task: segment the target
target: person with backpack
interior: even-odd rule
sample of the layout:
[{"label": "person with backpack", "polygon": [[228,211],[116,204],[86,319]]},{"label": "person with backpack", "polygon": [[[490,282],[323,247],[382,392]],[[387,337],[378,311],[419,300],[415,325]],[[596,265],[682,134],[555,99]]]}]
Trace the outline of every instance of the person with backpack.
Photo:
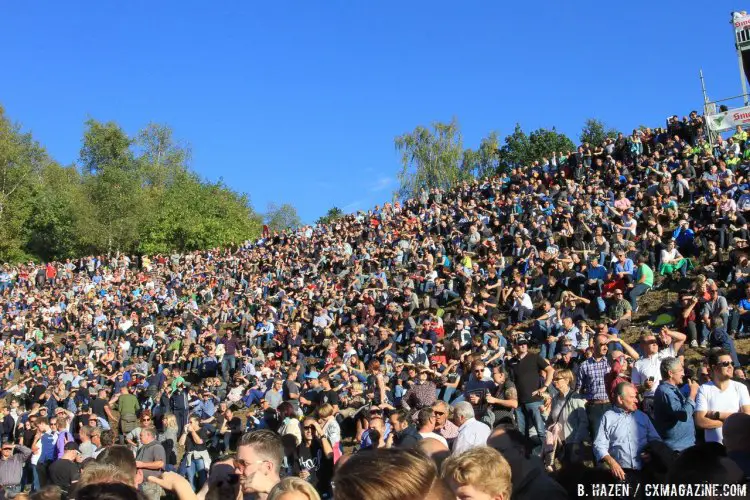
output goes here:
[{"label": "person with backpack", "polygon": [[110,406],[117,404],[116,408],[120,416],[120,431],[122,435],[126,435],[135,429],[138,425],[137,413],[140,409],[140,404],[135,396],[131,394],[127,386],[123,386],[120,391],[110,402]]}]

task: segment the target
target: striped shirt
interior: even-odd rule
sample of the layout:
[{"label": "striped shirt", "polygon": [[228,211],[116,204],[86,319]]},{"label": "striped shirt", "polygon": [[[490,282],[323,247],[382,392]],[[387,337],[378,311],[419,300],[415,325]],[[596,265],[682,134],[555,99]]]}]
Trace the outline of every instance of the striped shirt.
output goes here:
[{"label": "striped shirt", "polygon": [[605,376],[610,370],[610,364],[606,356],[597,362],[592,356],[579,366],[576,387],[576,391],[587,400],[608,400],[608,396],[606,391]]},{"label": "striped shirt", "polygon": [[32,453],[31,449],[21,445],[16,445],[13,456],[6,460],[0,460],[0,485],[4,487],[11,486],[16,486],[21,483],[24,464],[31,455]]}]

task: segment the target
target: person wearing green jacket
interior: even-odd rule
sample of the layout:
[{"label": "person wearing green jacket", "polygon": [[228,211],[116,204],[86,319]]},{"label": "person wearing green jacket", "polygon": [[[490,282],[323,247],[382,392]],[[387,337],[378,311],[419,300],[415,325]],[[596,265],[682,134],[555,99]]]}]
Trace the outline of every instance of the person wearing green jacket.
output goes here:
[{"label": "person wearing green jacket", "polygon": [[634,314],[638,309],[637,298],[649,291],[653,287],[654,279],[654,275],[652,269],[647,265],[648,255],[640,254],[637,260],[638,266],[636,270],[636,281],[632,289],[630,290],[629,297]]}]

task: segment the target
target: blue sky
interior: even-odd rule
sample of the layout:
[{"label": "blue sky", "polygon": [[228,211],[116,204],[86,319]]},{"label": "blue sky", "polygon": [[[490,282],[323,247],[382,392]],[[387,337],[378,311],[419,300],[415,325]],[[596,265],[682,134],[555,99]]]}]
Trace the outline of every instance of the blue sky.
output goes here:
[{"label": "blue sky", "polygon": [[387,201],[395,187],[399,161],[392,139],[418,125],[459,118],[466,146],[474,146],[492,129],[506,136],[517,121],[527,130],[555,126],[575,139],[585,118],[594,116],[619,129],[660,125],[668,114],[684,114],[703,105],[697,71],[702,67],[712,99],[741,93],[728,12],[744,6],[722,1],[576,2],[433,1],[170,1],[3,2],[0,8],[0,103],[64,165],[77,160],[85,119],[116,120],[131,134],[150,122],[170,124],[178,138],[192,145],[194,169],[211,181],[222,177],[231,187],[249,194],[256,210],[264,212],[269,202],[294,204],[305,222],[312,222],[334,204],[349,212]]}]

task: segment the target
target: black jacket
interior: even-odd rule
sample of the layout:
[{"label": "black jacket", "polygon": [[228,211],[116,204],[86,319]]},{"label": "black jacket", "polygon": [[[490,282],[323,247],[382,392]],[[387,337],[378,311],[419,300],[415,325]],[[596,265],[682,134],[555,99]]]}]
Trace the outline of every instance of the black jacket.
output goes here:
[{"label": "black jacket", "polygon": [[416,447],[418,443],[422,438],[422,437],[418,432],[416,428],[410,425],[410,426],[403,430],[404,431],[394,433],[394,445],[399,448],[412,448]]}]

